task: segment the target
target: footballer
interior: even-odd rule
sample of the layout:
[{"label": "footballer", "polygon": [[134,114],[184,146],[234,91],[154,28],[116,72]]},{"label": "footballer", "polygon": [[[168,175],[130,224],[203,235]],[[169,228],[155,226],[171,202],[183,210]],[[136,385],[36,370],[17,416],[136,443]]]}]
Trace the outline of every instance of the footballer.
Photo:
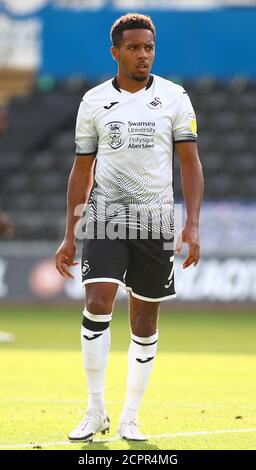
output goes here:
[{"label": "footballer", "polygon": [[[158,316],[161,302],[175,297],[174,274],[174,251],[179,252],[183,242],[188,244],[188,252],[182,267],[196,266],[200,258],[199,235],[199,217],[204,185],[202,169],[197,150],[197,134],[195,113],[188,95],[182,86],[151,73],[155,52],[155,27],[150,17],[136,13],[129,13],[117,19],[111,27],[112,55],[117,64],[117,75],[86,92],[79,107],[76,125],[76,155],[69,179],[67,193],[67,220],[65,238],[56,253],[56,266],[61,276],[73,278],[70,268],[75,265],[76,248],[75,227],[79,220],[75,213],[76,206],[88,204],[89,209],[82,254],[82,281],[85,288],[85,301],[81,331],[82,352],[89,397],[88,408],[82,421],[68,436],[71,441],[92,441],[95,434],[107,432],[111,425],[104,399],[105,376],[110,348],[110,328],[113,308],[118,286],[124,286],[129,293],[129,314],[131,338],[128,354],[128,370],[125,402],[119,419],[118,434],[122,440],[143,441],[147,439],[138,429],[138,414],[144,394],[147,388],[157,351],[158,337]],[[174,221],[173,216],[173,159],[174,145],[180,162],[183,191],[186,208],[186,218],[179,245],[173,246]],[[166,51],[166,60],[172,61],[171,51]]]}]

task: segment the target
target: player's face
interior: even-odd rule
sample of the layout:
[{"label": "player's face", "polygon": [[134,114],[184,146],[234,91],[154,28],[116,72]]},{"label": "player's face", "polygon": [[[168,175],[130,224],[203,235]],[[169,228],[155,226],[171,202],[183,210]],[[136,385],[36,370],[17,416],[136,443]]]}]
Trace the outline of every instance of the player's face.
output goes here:
[{"label": "player's face", "polygon": [[148,78],[151,69],[155,54],[155,48],[154,35],[150,30],[144,29],[135,29],[131,30],[127,30],[123,32],[122,40],[120,46],[117,48],[112,48],[113,57],[117,60],[119,67],[119,73],[123,73],[126,77],[134,80],[143,82]]}]

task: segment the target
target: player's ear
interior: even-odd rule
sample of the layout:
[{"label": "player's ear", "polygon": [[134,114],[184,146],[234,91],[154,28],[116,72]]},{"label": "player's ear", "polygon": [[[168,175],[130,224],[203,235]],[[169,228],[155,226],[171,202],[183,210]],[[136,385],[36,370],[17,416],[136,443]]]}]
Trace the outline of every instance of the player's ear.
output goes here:
[{"label": "player's ear", "polygon": [[118,49],[114,46],[112,46],[110,50],[111,52],[111,56],[112,54],[113,59],[117,61],[118,59]]}]

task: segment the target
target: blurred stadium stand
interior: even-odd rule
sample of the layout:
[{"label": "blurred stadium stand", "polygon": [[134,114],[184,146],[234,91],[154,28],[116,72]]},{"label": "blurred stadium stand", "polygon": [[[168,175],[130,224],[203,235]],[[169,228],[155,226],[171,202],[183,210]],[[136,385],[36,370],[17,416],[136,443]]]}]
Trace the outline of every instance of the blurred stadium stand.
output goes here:
[{"label": "blurred stadium stand", "polygon": [[[31,299],[52,300],[82,299],[84,294],[80,281],[80,267],[74,267],[76,282],[64,281],[56,272],[53,255],[64,234],[67,183],[75,152],[74,135],[76,114],[81,98],[87,89],[113,76],[115,67],[108,51],[109,26],[115,18],[126,11],[134,9],[149,13],[157,25],[158,46],[154,72],[183,85],[190,96],[198,118],[199,151],[205,174],[205,197],[201,218],[201,244],[202,258],[198,268],[182,271],[182,260],[176,257],[176,284],[179,300],[237,300],[256,301],[256,239],[255,235],[256,225],[256,59],[253,45],[256,40],[256,8],[256,0],[47,0],[1,0],[0,5],[0,216],[3,209],[15,226],[14,239],[5,239],[0,234],[0,297],[6,301]],[[174,160],[174,185],[176,202],[182,201],[182,195],[178,159]],[[91,40],[107,46],[95,48],[83,43],[85,29]]]},{"label": "blurred stadium stand", "polygon": [[[71,79],[62,84],[52,84],[50,89],[46,90],[44,82],[38,83],[36,88],[30,95],[15,97],[12,101],[8,110],[8,130],[0,141],[1,205],[16,218],[16,239],[35,240],[57,240],[63,235],[63,222],[66,203],[67,180],[74,156],[74,131],[77,108],[84,92],[93,85],[77,79]],[[198,117],[199,139],[199,150],[205,173],[206,182],[205,199],[213,201],[253,201],[256,196],[256,173],[255,156],[256,140],[253,130],[256,126],[256,83],[238,77],[225,84],[210,78],[202,78],[192,83],[184,82],[183,85],[190,95]],[[182,200],[182,194],[178,159],[175,157],[175,192],[177,201]]]}]

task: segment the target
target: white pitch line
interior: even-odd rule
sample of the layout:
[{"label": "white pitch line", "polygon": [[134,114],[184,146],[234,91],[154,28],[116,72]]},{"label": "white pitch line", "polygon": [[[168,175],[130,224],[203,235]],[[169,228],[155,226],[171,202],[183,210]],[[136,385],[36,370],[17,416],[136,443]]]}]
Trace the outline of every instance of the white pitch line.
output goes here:
[{"label": "white pitch line", "polygon": [[218,430],[206,431],[184,432],[168,434],[152,435],[148,435],[148,438],[161,438],[168,437],[172,438],[186,436],[207,435],[214,434],[235,433],[252,432],[256,432],[256,428],[242,428],[240,429],[230,429]]},{"label": "white pitch line", "polygon": [[[225,404],[217,403],[184,403],[166,402],[161,403],[161,407],[182,408],[218,408],[231,408],[229,407],[244,409],[256,409],[256,404],[248,404],[248,405],[236,403]],[[14,398],[0,398],[0,402],[21,403],[27,403],[62,404],[87,404],[87,400],[71,399],[52,399]],[[124,402],[121,400],[107,400],[106,404],[113,405],[118,405]],[[146,405],[155,406],[159,406],[159,402],[155,401],[148,401]]]},{"label": "white pitch line", "polygon": [[[242,428],[240,429],[227,429],[206,431],[184,432],[154,435],[147,435],[148,439],[177,438],[187,436],[191,436],[212,435],[230,433],[247,433],[256,432],[256,428]],[[0,449],[5,450],[17,448],[31,448],[40,446],[41,448],[56,446],[70,445],[70,449],[74,445],[83,445],[87,443],[83,442],[72,443],[69,441],[58,441],[56,442],[48,442],[38,443],[36,442],[28,444],[22,443],[24,444],[0,445]],[[103,439],[96,439],[92,442],[97,443],[102,443],[115,442],[121,439],[117,436],[113,438]]]},{"label": "white pitch line", "polygon": [[[83,400],[55,399],[46,399],[20,398],[0,398],[1,403],[2,402],[19,403],[35,403],[56,404],[82,404],[86,405],[87,404],[87,400]],[[109,404],[121,404],[124,402],[122,401],[110,401],[112,400],[106,402]]]}]

